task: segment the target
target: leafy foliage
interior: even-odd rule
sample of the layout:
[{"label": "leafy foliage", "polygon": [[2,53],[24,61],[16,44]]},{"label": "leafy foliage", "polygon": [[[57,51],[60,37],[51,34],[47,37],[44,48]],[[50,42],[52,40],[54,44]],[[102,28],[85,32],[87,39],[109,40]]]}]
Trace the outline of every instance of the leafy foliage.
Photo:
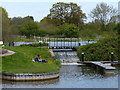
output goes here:
[{"label": "leafy foliage", "polygon": [[60,2],[53,4],[53,5],[51,9],[50,10],[50,14],[46,17],[45,21],[46,20],[51,23],[55,25],[55,26],[59,26],[66,23],[73,24],[75,24],[77,26],[82,26],[83,22],[83,19],[87,18],[86,17],[84,13],[82,11],[80,7],[81,6],[79,6],[75,3],[69,3]]},{"label": "leafy foliage", "polygon": [[118,23],[114,29],[116,30],[119,35],[120,35],[120,23]]},{"label": "leafy foliage", "polygon": [[68,38],[73,37],[78,37],[79,30],[78,29],[76,25],[72,24],[65,24],[59,27],[59,32],[58,33],[65,37],[70,37]]},{"label": "leafy foliage", "polygon": [[[11,42],[15,39],[17,34],[18,34],[18,30],[17,32],[16,27],[10,24],[10,19],[8,18],[8,14],[6,10],[4,8],[0,7],[0,22],[1,20],[0,25],[0,36],[1,38],[0,39],[4,41],[5,42]],[[2,36],[1,37],[1,35],[2,35]]]},{"label": "leafy foliage", "polygon": [[48,44],[46,43],[36,43],[32,44],[23,44],[19,46],[26,46],[37,47],[44,46],[48,46]]},{"label": "leafy foliage", "polygon": [[[1,31],[0,29],[0,34],[1,40],[5,41],[3,42],[10,41],[10,33],[11,35],[10,28],[10,22],[8,17],[8,13],[7,12],[4,8],[0,7],[0,14],[1,12],[0,17],[1,21],[0,19],[1,22],[0,23],[1,26],[0,27]],[[2,36],[1,37],[1,35],[2,35]]]},{"label": "leafy foliage", "polygon": [[26,22],[30,21],[34,21],[34,20],[33,16],[28,16],[24,17],[23,18],[21,17],[16,17],[10,18],[10,24],[13,25],[22,25]]},{"label": "leafy foliage", "polygon": [[119,57],[118,52],[119,54],[118,45],[119,47],[118,43],[120,40],[116,37],[117,38],[112,38],[104,39],[97,42],[99,43],[90,44],[83,46],[79,47],[78,50],[78,55],[81,59],[81,53],[84,52],[85,54],[85,60],[88,61],[106,61],[111,60],[111,52],[114,52],[114,56],[115,60],[118,60],[118,55]]},{"label": "leafy foliage", "polygon": [[110,6],[105,3],[99,3],[101,4],[97,4],[96,8],[94,8],[91,12],[91,14],[90,14],[92,18],[93,18],[96,23],[96,24],[100,25],[100,29],[104,31],[105,30],[107,29],[106,25],[114,21],[113,18],[114,15],[115,17],[117,10],[116,12],[116,8],[115,10],[112,6]]},{"label": "leafy foliage", "polygon": [[29,38],[33,36],[36,36],[37,34],[38,28],[38,24],[36,22],[32,21],[29,21],[27,22],[23,25],[20,27],[20,31],[21,35],[25,35],[28,39]]},{"label": "leafy foliage", "polygon": [[[42,20],[41,21],[39,24],[39,29],[40,37],[41,35],[44,36],[48,36],[46,35],[52,36],[56,34],[57,32],[57,27],[51,23],[49,23],[49,21],[46,17]],[[55,21],[55,23],[56,23],[56,22]]]}]

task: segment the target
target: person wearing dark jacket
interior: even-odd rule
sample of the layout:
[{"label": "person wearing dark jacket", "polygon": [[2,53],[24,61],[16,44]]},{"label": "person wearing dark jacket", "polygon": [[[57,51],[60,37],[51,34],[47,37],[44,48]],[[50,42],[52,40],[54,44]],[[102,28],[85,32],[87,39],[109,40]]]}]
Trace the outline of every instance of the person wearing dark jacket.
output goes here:
[{"label": "person wearing dark jacket", "polygon": [[37,55],[35,58],[35,62],[41,62],[40,59],[40,55]]}]

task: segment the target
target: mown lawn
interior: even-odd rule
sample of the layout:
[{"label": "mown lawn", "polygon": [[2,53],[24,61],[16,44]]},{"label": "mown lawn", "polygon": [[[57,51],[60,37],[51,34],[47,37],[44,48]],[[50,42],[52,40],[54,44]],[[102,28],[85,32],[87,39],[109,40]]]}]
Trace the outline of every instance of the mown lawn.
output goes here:
[{"label": "mown lawn", "polygon": [[[3,56],[2,59],[2,72],[17,73],[38,73],[53,72],[58,71],[60,68],[60,61],[56,60],[55,61],[52,57],[51,59],[51,55],[47,48],[43,48],[29,47],[5,47],[5,49],[7,49],[17,52],[13,55],[7,56]],[[48,63],[44,63],[40,62],[41,63],[35,62],[34,62],[31,60],[35,58],[37,54],[40,54],[41,58],[48,61]]]}]

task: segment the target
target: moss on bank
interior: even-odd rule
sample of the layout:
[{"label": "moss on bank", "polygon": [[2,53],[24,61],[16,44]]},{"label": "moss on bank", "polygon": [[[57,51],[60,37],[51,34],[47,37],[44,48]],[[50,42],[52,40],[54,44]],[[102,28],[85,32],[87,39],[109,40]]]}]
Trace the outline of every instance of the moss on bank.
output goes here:
[{"label": "moss on bank", "polygon": [[[51,72],[55,72],[59,70],[61,65],[60,66],[60,62],[59,60],[55,60],[52,58],[50,53],[47,48],[43,48],[29,47],[5,47],[5,48],[16,52],[15,54],[8,56],[6,56],[2,57],[2,72],[17,73],[40,73]],[[37,54],[40,54],[42,59],[49,61],[47,62],[49,63],[43,63],[33,62],[32,59],[34,59]]]}]

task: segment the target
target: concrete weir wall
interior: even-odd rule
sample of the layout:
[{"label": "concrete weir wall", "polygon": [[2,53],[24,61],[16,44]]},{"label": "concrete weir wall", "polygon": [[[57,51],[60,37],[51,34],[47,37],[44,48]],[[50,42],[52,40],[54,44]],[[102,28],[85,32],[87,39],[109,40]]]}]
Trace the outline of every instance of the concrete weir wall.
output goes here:
[{"label": "concrete weir wall", "polygon": [[30,73],[8,73],[4,72],[0,75],[2,75],[1,78],[5,80],[9,80],[20,81],[24,81],[37,80],[43,80],[54,79],[59,77],[59,72],[55,72],[45,73],[34,74]]}]

